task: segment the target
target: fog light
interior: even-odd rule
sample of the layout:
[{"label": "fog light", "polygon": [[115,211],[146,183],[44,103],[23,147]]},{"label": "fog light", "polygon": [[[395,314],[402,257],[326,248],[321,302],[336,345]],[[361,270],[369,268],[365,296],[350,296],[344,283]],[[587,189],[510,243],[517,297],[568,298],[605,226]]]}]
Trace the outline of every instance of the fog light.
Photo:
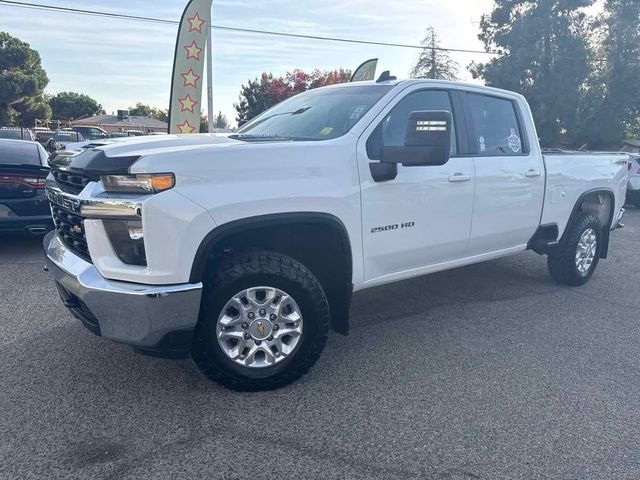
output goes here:
[{"label": "fog light", "polygon": [[103,223],[109,239],[114,251],[120,260],[125,264],[143,266],[147,266],[142,221],[104,220]]},{"label": "fog light", "polygon": [[142,221],[128,221],[127,224],[129,236],[132,240],[140,240],[144,237],[142,225]]}]

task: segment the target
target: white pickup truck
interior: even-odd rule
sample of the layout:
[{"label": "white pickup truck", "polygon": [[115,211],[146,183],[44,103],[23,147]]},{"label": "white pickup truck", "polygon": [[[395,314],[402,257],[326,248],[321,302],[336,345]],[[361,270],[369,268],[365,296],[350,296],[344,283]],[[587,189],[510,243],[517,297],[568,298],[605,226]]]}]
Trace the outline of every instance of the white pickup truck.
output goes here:
[{"label": "white pickup truck", "polygon": [[352,291],[530,250],[547,255],[551,277],[567,285],[582,285],[592,276],[599,260],[607,256],[610,232],[620,226],[627,185],[627,156],[614,154],[542,154],[530,110],[524,98],[518,94],[473,85],[423,80],[399,81],[391,80],[337,85],[300,94],[272,108],[231,135],[194,135],[132,138],[90,145],[81,154],[52,157],[47,189],[56,228],[44,241],[48,265],[66,307],[92,332],[150,355],[192,358],[208,377],[236,390],[276,389],[301,377],[322,353],[330,329],[347,334]]}]

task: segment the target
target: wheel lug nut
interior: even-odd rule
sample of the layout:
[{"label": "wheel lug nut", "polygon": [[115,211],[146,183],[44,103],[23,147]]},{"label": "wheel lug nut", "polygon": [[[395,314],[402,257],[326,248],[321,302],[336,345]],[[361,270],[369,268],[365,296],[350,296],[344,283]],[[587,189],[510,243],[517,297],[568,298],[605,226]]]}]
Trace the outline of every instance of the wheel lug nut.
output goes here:
[{"label": "wheel lug nut", "polygon": [[245,323],[241,323],[243,324],[241,325],[243,329],[247,329],[249,327],[248,323],[244,322]]},{"label": "wheel lug nut", "polygon": [[256,315],[252,312],[249,312],[247,316],[248,316],[249,319],[253,319],[255,316]]},{"label": "wheel lug nut", "polygon": [[260,340],[256,340],[255,343],[255,344],[259,346],[259,344],[260,346],[262,342]]},{"label": "wheel lug nut", "polygon": [[264,309],[262,309],[259,311],[260,315],[264,316],[266,314],[266,310]]},{"label": "wheel lug nut", "polygon": [[275,314],[271,314],[270,316],[270,320],[273,321],[275,321],[277,317]]},{"label": "wheel lug nut", "polygon": [[272,334],[270,337],[269,335],[268,341],[273,341],[274,338]]},{"label": "wheel lug nut", "polygon": [[244,335],[244,339],[247,340],[248,340],[252,337],[251,336],[249,333],[245,333]]},{"label": "wheel lug nut", "polygon": [[273,330],[277,331],[280,328],[279,325],[275,324],[273,327]]}]

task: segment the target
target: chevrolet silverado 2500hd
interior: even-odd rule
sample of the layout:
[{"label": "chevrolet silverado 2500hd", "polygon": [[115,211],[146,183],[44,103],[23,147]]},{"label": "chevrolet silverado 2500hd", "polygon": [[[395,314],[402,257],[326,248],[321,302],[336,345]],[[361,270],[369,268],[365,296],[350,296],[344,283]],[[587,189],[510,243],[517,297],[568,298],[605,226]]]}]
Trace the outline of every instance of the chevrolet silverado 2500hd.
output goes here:
[{"label": "chevrolet silverado 2500hd", "polygon": [[46,185],[56,228],[44,241],[48,265],[65,306],[93,333],[151,355],[180,357],[190,355],[207,376],[233,389],[254,390],[280,387],[302,376],[318,360],[330,329],[347,334],[351,293],[357,290],[530,250],[547,255],[550,275],[560,283],[577,286],[586,283],[608,251],[610,232],[619,226],[627,187],[627,156],[614,154],[542,154],[528,104],[519,94],[477,86],[425,80],[398,81],[392,80],[338,85],[302,93],[270,109],[231,135],[189,135],[110,140],[55,159]]}]

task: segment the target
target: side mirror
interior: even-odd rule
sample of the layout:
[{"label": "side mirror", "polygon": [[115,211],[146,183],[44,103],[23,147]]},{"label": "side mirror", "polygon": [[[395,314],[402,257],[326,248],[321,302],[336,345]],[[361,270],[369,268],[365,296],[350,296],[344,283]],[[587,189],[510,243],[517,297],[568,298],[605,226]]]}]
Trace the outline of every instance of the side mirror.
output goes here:
[{"label": "side mirror", "polygon": [[438,166],[446,164],[450,157],[451,139],[452,117],[451,113],[446,111],[415,111],[410,114],[406,129],[404,146],[397,147],[382,147],[381,163],[401,164],[405,166]]}]

